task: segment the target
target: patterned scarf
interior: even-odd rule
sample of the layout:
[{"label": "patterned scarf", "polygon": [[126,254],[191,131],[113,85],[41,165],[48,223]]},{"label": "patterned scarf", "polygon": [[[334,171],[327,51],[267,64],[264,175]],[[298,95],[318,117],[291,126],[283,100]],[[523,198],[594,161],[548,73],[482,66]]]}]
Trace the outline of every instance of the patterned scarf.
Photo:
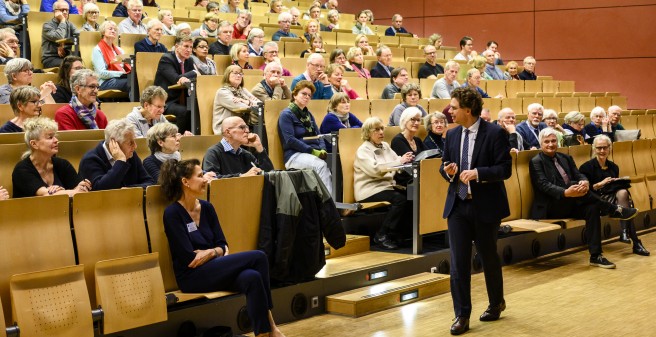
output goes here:
[{"label": "patterned scarf", "polygon": [[296,104],[292,102],[288,107],[291,111],[302,123],[306,130],[305,136],[312,136],[316,135],[316,130],[314,130],[312,122],[311,115],[307,107],[301,110]]},{"label": "patterned scarf", "polygon": [[10,15],[14,16],[18,16],[19,15],[21,11],[21,7],[20,4],[14,2],[9,0],[10,1],[4,1],[7,11]]},{"label": "patterned scarf", "polygon": [[340,121],[346,128],[350,128],[349,117],[349,113],[344,114],[340,114],[335,111],[330,111],[329,113],[333,114],[336,116],[337,116]]},{"label": "patterned scarf", "polygon": [[159,161],[163,163],[169,160],[174,159],[178,161],[182,160],[181,159],[181,156],[179,151],[175,151],[175,152],[171,154],[167,154],[160,151],[158,151],[154,153],[155,158],[159,160]]},{"label": "patterned scarf", "polygon": [[96,107],[93,103],[88,107],[84,106],[75,95],[73,95],[70,104],[73,109],[78,117],[83,123],[87,129],[98,129],[95,119],[96,115]]}]

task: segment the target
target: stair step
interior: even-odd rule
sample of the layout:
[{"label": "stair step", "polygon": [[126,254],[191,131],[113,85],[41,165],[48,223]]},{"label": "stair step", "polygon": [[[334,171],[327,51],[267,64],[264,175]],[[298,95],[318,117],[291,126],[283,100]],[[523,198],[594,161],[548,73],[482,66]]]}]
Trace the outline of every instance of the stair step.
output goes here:
[{"label": "stair step", "polygon": [[431,273],[426,272],[378,284],[328,296],[326,298],[326,308],[329,313],[358,317],[397,306],[413,302],[450,291],[450,275]]},{"label": "stair step", "polygon": [[421,258],[419,255],[413,255],[375,251],[365,251],[367,252],[358,253],[325,260],[326,264],[315,276],[322,279],[374,268],[379,267],[384,267],[391,264]]},{"label": "stair step", "polygon": [[325,241],[324,242],[325,255],[326,259],[329,259],[342,256],[365,252],[370,250],[370,238],[367,236],[356,235],[346,234],[346,242],[345,246],[337,250],[333,248]]}]

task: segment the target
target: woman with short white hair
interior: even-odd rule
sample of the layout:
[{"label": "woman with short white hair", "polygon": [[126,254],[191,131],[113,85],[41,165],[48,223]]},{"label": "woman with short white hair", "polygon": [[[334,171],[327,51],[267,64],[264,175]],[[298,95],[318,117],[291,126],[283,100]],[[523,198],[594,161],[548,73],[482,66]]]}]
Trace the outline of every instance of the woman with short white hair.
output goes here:
[{"label": "woman with short white hair", "polygon": [[265,35],[263,30],[259,28],[254,28],[249,32],[247,40],[249,55],[254,56],[263,56],[263,48]]},{"label": "woman with short white hair", "polygon": [[176,25],[174,23],[174,19],[171,10],[165,9],[163,9],[158,12],[158,18],[163,24],[163,30],[164,34],[174,36],[176,35],[177,29]]},{"label": "woman with short white hair", "polygon": [[83,18],[85,19],[85,23],[82,25],[81,30],[86,31],[98,31],[99,29],[98,19],[100,14],[100,10],[98,6],[94,3],[91,2],[84,5],[83,10]]},{"label": "woman with short white hair", "polygon": [[611,137],[612,133],[612,129],[608,118],[604,108],[598,106],[593,108],[590,115],[591,122],[585,126],[585,131],[590,137],[594,137],[601,134],[608,135],[606,136]]},{"label": "woman with short white hair", "polygon": [[[399,124],[401,132],[394,137],[391,142],[391,147],[397,155],[402,156],[409,152],[411,152],[414,157],[426,149],[424,144],[421,139],[417,136],[422,120],[422,111],[417,107],[407,107],[400,116]],[[402,173],[396,175],[396,180],[399,185],[407,185],[411,180],[411,176],[403,171]]]},{"label": "woman with short white hair", "polygon": [[122,49],[114,44],[118,36],[118,29],[116,23],[110,20],[102,22],[99,28],[101,35],[101,39],[92,51],[92,60],[93,70],[97,73],[100,86],[99,90],[108,90],[112,89],[119,90],[125,93],[130,93],[130,85],[127,76],[131,71],[131,66],[128,64],[124,64],[121,58],[125,53]]},{"label": "woman with short white hair", "polygon": [[592,139],[586,132],[585,127],[585,116],[577,111],[570,111],[564,118],[564,122],[565,122],[562,126],[566,135],[573,135],[577,138],[579,143],[591,143]]}]

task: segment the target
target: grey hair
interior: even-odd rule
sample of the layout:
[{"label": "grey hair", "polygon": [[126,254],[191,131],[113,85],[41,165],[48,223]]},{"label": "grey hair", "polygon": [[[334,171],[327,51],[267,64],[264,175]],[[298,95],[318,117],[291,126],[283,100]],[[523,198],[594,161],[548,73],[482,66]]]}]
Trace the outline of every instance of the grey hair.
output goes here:
[{"label": "grey hair", "polygon": [[163,140],[172,135],[176,135],[178,132],[178,128],[175,124],[171,123],[157,123],[147,131],[146,136],[149,149],[154,155],[154,153],[162,150],[162,148],[158,142],[158,140]]},{"label": "grey hair", "polygon": [[268,73],[269,72],[275,67],[279,69],[281,69],[280,70],[282,74],[283,69],[281,65],[279,63],[275,62],[270,62],[265,66],[264,70],[264,74]]},{"label": "grey hair", "polygon": [[7,78],[8,84],[13,84],[13,76],[17,74],[26,69],[32,68],[32,63],[28,59],[22,58],[13,58],[6,63],[4,70],[4,72]]},{"label": "grey hair", "polygon": [[237,9],[237,14],[238,16],[242,14],[247,14],[249,22],[252,21],[252,13],[249,11],[245,9]]},{"label": "grey hair", "polygon": [[590,118],[592,118],[598,115],[601,115],[602,117],[606,117],[606,111],[601,107],[597,106],[592,109],[590,114]]},{"label": "grey hair", "polygon": [[110,140],[113,139],[120,143],[124,141],[125,137],[128,133],[136,134],[136,129],[134,124],[130,123],[126,118],[121,119],[111,120],[106,127],[104,132],[105,138],[105,143],[109,144]]},{"label": "grey hair", "polygon": [[152,28],[157,24],[159,24],[163,26],[162,22],[158,19],[153,19],[155,18],[151,19],[150,19],[146,25],[146,29],[148,32]]},{"label": "grey hair", "polygon": [[547,137],[552,135],[556,136],[557,139],[558,137],[559,132],[552,128],[548,127],[549,128],[544,128],[544,129],[540,131],[538,138],[539,139],[539,143],[542,144],[543,139],[547,138]]},{"label": "grey hair", "polygon": [[444,69],[447,70],[449,70],[454,67],[460,68],[460,64],[457,62],[453,60],[449,60],[445,65]]},{"label": "grey hair", "polygon": [[31,118],[26,121],[24,125],[25,134],[24,135],[24,139],[28,149],[22,156],[22,160],[32,154],[32,149],[30,145],[30,140],[38,140],[41,135],[43,131],[58,131],[58,124],[54,121],[47,117],[41,116],[39,117]]},{"label": "grey hair", "polygon": [[416,107],[407,107],[402,113],[400,117],[399,124],[401,131],[405,131],[405,126],[410,119],[418,115],[421,117],[422,113],[420,109]]},{"label": "grey hair", "polygon": [[168,95],[164,89],[158,86],[153,85],[144,89],[142,93],[140,99],[140,103],[142,107],[146,103],[152,103],[153,99],[156,98],[160,98],[166,101],[168,97]]},{"label": "grey hair", "polygon": [[543,116],[543,120],[549,117],[553,117],[558,118],[558,116],[557,112],[553,109],[545,109],[544,112]]},{"label": "grey hair", "polygon": [[503,119],[508,112],[515,112],[510,108],[507,107],[502,109],[498,112],[497,118],[500,122]]},{"label": "grey hair", "polygon": [[293,17],[290,13],[286,12],[281,12],[278,16],[278,22],[283,21],[285,21],[287,19],[291,21],[293,18]]},{"label": "grey hair", "polygon": [[252,29],[251,30],[247,38],[247,42],[250,43],[252,43],[252,41],[255,37],[260,36],[264,36],[264,31],[261,29],[256,27]]},{"label": "grey hair", "polygon": [[129,0],[126,7],[130,10],[135,6],[138,6],[143,7],[143,2],[140,0]]},{"label": "grey hair", "polygon": [[332,17],[336,17],[338,21],[340,17],[339,11],[335,9],[332,9],[327,12],[327,18],[330,19]]},{"label": "grey hair", "polygon": [[169,14],[172,15],[172,14],[171,10],[167,9],[160,9],[158,13],[158,19],[161,21],[165,15]]},{"label": "grey hair", "polygon": [[369,141],[371,138],[371,133],[373,129],[380,126],[384,128],[385,126],[382,120],[378,117],[368,117],[363,123],[361,129],[361,139],[364,141]]},{"label": "grey hair", "polygon": [[316,60],[320,59],[325,61],[322,55],[317,53],[313,53],[309,55],[306,62],[306,65],[308,65]]},{"label": "grey hair", "polygon": [[540,111],[544,114],[544,107],[539,103],[530,103],[527,108],[527,112],[531,112],[530,111],[537,108]]},{"label": "grey hair", "polygon": [[96,11],[100,12],[100,10],[98,6],[95,3],[91,2],[86,4],[83,7],[83,18],[86,19],[88,12],[95,10]]},{"label": "grey hair", "polygon": [[265,51],[266,52],[268,48],[272,47],[276,46],[275,47],[279,49],[279,47],[277,43],[273,41],[268,41],[270,42],[266,42],[263,46],[263,51]]},{"label": "grey hair", "polygon": [[430,130],[431,122],[432,118],[444,120],[445,124],[445,127],[448,127],[448,121],[446,116],[442,112],[436,111],[426,116],[424,120],[424,125],[426,129],[426,130]]},{"label": "grey hair", "polygon": [[391,49],[387,46],[383,44],[380,44],[377,49],[376,52],[376,56],[379,57],[381,56],[383,51],[386,50],[390,50],[391,52]]},{"label": "grey hair", "polygon": [[585,116],[579,112],[577,111],[571,111],[565,115],[564,120],[565,123],[568,124],[579,122],[583,120],[585,120]]},{"label": "grey hair", "polygon": [[30,86],[20,86],[20,87],[13,89],[10,94],[10,105],[15,116],[18,116],[19,114],[18,104],[26,105],[28,101],[34,98],[40,98],[40,92],[37,88]]},{"label": "grey hair", "polygon": [[75,88],[77,86],[83,86],[87,84],[87,80],[89,77],[96,78],[97,78],[97,76],[92,70],[88,69],[81,69],[74,72],[70,80],[71,92],[76,93]]},{"label": "grey hair", "polygon": [[[103,37],[108,25],[112,25],[116,27],[117,27],[117,25],[114,21],[110,20],[106,20],[101,23],[98,29],[101,35],[101,37]],[[118,34],[117,35],[118,37]]]},{"label": "grey hair", "polygon": [[612,142],[610,138],[607,135],[603,134],[599,134],[593,138],[593,141],[592,146],[595,147],[597,146],[597,142],[598,143],[601,141],[606,141],[609,146],[609,150],[612,149]]}]

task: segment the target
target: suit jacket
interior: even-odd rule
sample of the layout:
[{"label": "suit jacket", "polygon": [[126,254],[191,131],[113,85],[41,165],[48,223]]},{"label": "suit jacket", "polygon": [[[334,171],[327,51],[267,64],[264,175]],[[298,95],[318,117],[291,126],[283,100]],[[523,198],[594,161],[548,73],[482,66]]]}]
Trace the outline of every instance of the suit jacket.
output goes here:
[{"label": "suit jacket", "polygon": [[[479,221],[490,222],[497,222],[510,214],[504,182],[503,181],[512,175],[512,160],[510,154],[510,148],[507,133],[497,125],[492,124],[481,119],[474,145],[470,169],[476,168],[478,172],[478,180],[470,181],[470,185],[474,206],[478,211],[476,215]],[[463,127],[459,126],[447,132],[442,160],[459,164],[461,155],[460,146]],[[447,218],[453,210],[457,196],[459,181],[457,174],[452,180],[444,173],[444,163],[440,168],[440,172],[446,180],[450,181],[443,217]]]},{"label": "suit jacket", "polygon": [[[381,63],[377,62],[375,66],[371,69],[370,73],[372,78],[389,78],[391,77],[385,69],[383,65]],[[389,71],[391,75],[391,71],[395,68],[389,66],[387,67]]]},{"label": "suit jacket", "polygon": [[[525,142],[529,144],[529,147],[524,149],[528,150],[532,147],[540,148],[540,144],[538,138],[533,131],[531,126],[528,125],[528,121],[520,122],[516,127],[516,132],[520,134]],[[538,133],[547,127],[546,123],[540,122],[538,126]]]},{"label": "suit jacket", "polygon": [[[554,164],[553,159],[541,152],[531,159],[529,169],[534,192],[534,198],[531,213],[531,218],[536,219],[542,219],[547,218],[548,210],[553,207],[562,207],[562,205],[572,203],[565,198],[564,192],[569,186],[565,182]],[[580,173],[575,164],[571,156],[556,152],[556,158],[570,179],[570,185],[583,180],[588,180],[587,177]]]},{"label": "suit jacket", "polygon": [[159,62],[154,82],[154,84],[163,88],[168,94],[167,104],[173,102],[178,102],[181,94],[187,91],[178,89],[172,90],[167,88],[170,86],[176,84],[181,77],[185,77],[191,80],[196,78],[197,74],[194,71],[194,64],[192,59],[190,58],[184,61],[184,73],[182,73],[180,65],[174,52],[168,52],[163,54]]}]

